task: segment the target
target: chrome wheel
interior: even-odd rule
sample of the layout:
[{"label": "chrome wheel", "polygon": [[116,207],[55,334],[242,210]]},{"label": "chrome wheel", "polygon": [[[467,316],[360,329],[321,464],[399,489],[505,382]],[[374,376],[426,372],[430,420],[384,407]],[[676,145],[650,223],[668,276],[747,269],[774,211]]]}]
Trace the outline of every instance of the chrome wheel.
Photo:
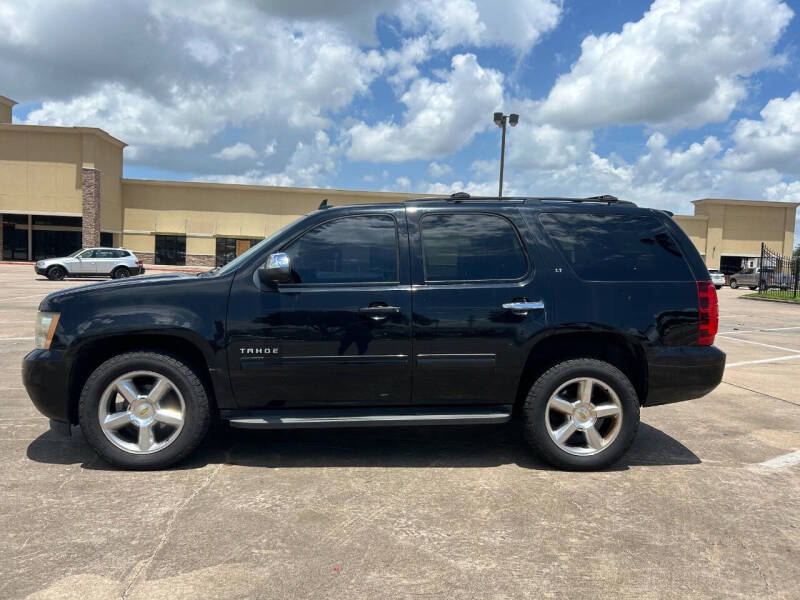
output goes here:
[{"label": "chrome wheel", "polygon": [[576,456],[591,456],[599,453],[611,445],[620,432],[623,412],[619,398],[612,388],[601,380],[589,377],[583,377],[570,380],[563,384],[552,394],[547,403],[545,411],[546,427],[552,441],[563,451]]},{"label": "chrome wheel", "polygon": [[176,385],[165,376],[151,371],[134,371],[122,375],[109,384],[103,392],[98,408],[98,417],[101,428],[107,439],[118,448],[133,454],[151,454],[162,450],[175,441],[183,428],[186,410],[184,400]]}]

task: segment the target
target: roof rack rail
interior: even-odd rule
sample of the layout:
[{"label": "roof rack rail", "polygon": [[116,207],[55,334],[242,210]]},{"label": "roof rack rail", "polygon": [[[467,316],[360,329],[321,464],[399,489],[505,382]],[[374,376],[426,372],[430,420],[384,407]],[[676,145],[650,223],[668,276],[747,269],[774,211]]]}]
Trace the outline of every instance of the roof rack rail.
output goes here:
[{"label": "roof rack rail", "polygon": [[472,197],[468,193],[461,191],[462,192],[457,192],[450,195],[450,199],[457,201],[460,200],[464,200],[469,199]]},{"label": "roof rack rail", "polygon": [[605,194],[605,195],[592,196],[587,198],[579,199],[578,201],[602,202],[609,203],[614,203],[619,201],[618,198],[612,195]]}]

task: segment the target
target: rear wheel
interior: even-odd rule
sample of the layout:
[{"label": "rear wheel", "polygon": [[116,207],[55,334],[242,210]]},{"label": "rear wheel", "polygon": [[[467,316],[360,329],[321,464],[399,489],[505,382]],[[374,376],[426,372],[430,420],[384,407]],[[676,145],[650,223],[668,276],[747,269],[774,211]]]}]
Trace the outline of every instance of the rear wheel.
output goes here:
[{"label": "rear wheel", "polygon": [[731,279],[730,282],[730,287],[733,289],[738,289],[739,286],[737,280],[735,279]]},{"label": "rear wheel", "polygon": [[130,270],[126,267],[118,267],[112,272],[111,277],[115,279],[118,279],[130,277]]},{"label": "rear wheel", "polygon": [[66,270],[62,267],[57,265],[51,267],[47,270],[46,275],[49,279],[55,281],[59,281],[64,279],[66,275]]},{"label": "rear wheel", "polygon": [[724,286],[720,285],[716,285],[714,286],[716,290],[719,290]]},{"label": "rear wheel", "polygon": [[571,470],[596,470],[610,466],[626,452],[634,440],[639,425],[639,402],[636,392],[627,377],[613,365],[596,359],[575,359],[560,363],[548,370],[534,383],[525,401],[523,413],[525,436],[529,443],[547,462],[559,468]]},{"label": "rear wheel", "polygon": [[87,441],[104,459],[116,466],[133,469],[157,469],[169,466],[183,459],[191,453],[203,439],[209,427],[210,411],[207,393],[196,373],[184,362],[173,356],[156,352],[131,352],[114,357],[101,364],[91,375],[84,386],[80,399],[79,410],[80,425]]}]

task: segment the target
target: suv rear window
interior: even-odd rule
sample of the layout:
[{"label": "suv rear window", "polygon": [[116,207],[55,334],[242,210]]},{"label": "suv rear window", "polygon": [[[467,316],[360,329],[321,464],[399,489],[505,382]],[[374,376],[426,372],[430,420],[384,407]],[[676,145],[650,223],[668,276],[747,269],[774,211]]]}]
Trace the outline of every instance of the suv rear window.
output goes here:
[{"label": "suv rear window", "polygon": [[555,242],[578,276],[582,279],[590,281],[677,281],[692,280],[693,277],[679,248],[663,224],[656,217],[644,215],[612,215],[565,213],[542,213],[539,219],[549,235]]},{"label": "suv rear window", "polygon": [[455,214],[432,214],[424,216],[421,224],[425,280],[429,282],[437,282],[503,280],[517,280],[528,272],[528,262],[516,229],[506,218],[498,215],[478,213],[459,213]]}]

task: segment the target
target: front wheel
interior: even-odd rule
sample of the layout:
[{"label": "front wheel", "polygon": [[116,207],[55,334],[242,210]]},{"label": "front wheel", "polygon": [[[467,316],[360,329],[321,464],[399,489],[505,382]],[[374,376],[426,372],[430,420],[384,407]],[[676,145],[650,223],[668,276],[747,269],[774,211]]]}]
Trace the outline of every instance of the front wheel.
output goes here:
[{"label": "front wheel", "polygon": [[63,267],[59,266],[54,266],[47,269],[46,275],[49,280],[55,281],[59,281],[64,279],[66,275],[66,271]]},{"label": "front wheel", "polygon": [[731,279],[730,281],[730,285],[731,289],[738,289],[739,286],[737,280],[735,279]]},{"label": "front wheel", "polygon": [[139,351],[118,355],[101,364],[90,376],[83,388],[79,403],[79,422],[85,438],[99,455],[115,466],[131,469],[158,469],[167,467],[184,459],[200,444],[209,427],[210,415],[208,396],[202,383],[193,369],[179,358],[158,352]]},{"label": "front wheel", "polygon": [[636,392],[627,377],[613,365],[596,359],[574,359],[559,363],[541,375],[531,388],[524,403],[523,418],[526,439],[542,458],[555,467],[570,470],[597,470],[610,466],[626,452],[634,440],[639,424],[639,402]]}]

